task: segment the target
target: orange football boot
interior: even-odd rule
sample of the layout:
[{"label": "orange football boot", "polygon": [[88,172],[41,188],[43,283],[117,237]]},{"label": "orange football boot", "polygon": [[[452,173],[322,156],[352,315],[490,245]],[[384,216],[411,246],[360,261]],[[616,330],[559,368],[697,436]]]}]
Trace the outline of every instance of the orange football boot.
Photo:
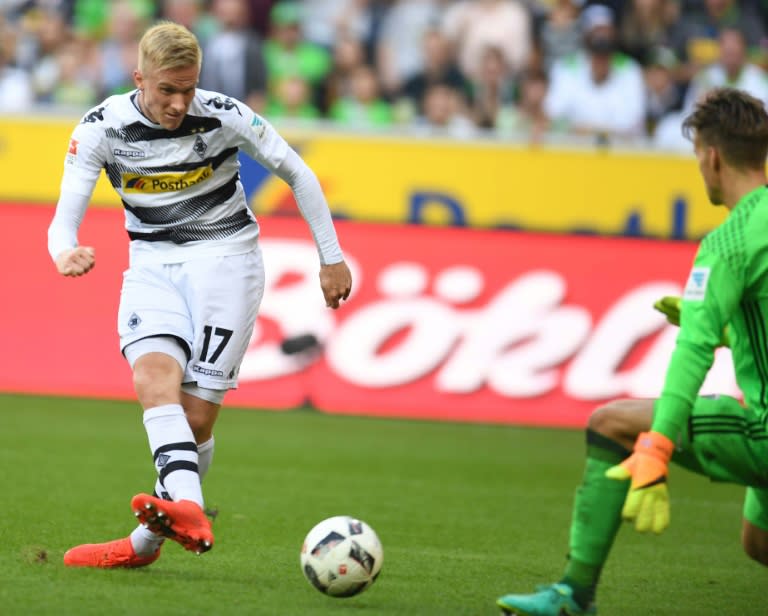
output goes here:
[{"label": "orange football boot", "polygon": [[134,496],[131,502],[131,506],[137,519],[151,531],[169,538],[179,543],[186,549],[200,554],[212,548],[214,540],[210,522],[200,506],[190,500],[168,501],[143,493]]},{"label": "orange football boot", "polygon": [[150,556],[140,556],[135,553],[130,538],[130,537],[97,544],[85,544],[73,547],[64,554],[63,561],[66,566],[73,567],[118,568],[131,568],[147,566],[157,560],[160,555],[160,547]]}]

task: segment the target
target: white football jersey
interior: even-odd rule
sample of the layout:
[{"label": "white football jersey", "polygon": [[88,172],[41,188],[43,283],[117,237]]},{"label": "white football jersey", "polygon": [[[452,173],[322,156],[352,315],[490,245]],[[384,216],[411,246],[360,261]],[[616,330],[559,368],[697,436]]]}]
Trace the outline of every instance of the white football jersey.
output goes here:
[{"label": "white football jersey", "polygon": [[197,89],[187,115],[178,129],[169,131],[152,122],[141,113],[137,101],[138,91],[110,97],[87,113],[73,132],[65,162],[61,190],[90,197],[102,169],[121,198],[125,209],[126,228],[131,241],[131,262],[179,262],[200,256],[237,254],[253,250],[259,231],[258,225],[247,203],[239,175],[238,150],[242,150],[271,171],[276,171],[290,150],[288,144],[265,120],[242,103],[218,93]]}]

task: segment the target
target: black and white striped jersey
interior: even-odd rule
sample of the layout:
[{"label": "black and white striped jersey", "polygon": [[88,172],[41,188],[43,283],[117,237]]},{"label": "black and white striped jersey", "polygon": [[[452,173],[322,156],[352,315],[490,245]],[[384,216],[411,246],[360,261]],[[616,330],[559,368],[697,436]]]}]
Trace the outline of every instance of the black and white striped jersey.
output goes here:
[{"label": "black and white striped jersey", "polygon": [[[137,101],[138,91],[110,97],[87,113],[73,132],[65,162],[61,194],[75,194],[90,198],[102,169],[123,201],[132,262],[178,262],[209,255],[237,254],[251,250],[255,245],[259,227],[247,203],[239,175],[238,150],[242,150],[266,168],[289,181],[301,178],[303,171],[311,173],[269,123],[242,103],[215,92],[198,89],[187,114],[178,130],[169,131],[152,122],[140,112]],[[310,189],[296,195],[300,208],[310,224],[323,263],[334,262],[342,259],[325,200],[320,189],[309,182]],[[294,168],[282,168],[287,159]]]}]

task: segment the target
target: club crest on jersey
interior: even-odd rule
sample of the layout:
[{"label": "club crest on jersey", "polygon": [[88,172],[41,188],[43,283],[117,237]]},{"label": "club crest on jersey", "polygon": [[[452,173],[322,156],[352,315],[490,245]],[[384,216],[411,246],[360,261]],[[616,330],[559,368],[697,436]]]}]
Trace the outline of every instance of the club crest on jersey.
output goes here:
[{"label": "club crest on jersey", "polygon": [[160,193],[181,191],[207,180],[213,176],[213,170],[210,164],[187,172],[173,172],[157,174],[150,174],[122,173],[122,188],[124,192],[133,193]]},{"label": "club crest on jersey", "polygon": [[198,135],[197,135],[193,146],[193,150],[201,159],[204,158],[204,155],[208,148],[208,147],[204,140]]},{"label": "club crest on jersey", "polygon": [[683,295],[683,299],[691,301],[703,301],[705,298],[707,286],[711,271],[709,267],[696,266],[691,270]]}]

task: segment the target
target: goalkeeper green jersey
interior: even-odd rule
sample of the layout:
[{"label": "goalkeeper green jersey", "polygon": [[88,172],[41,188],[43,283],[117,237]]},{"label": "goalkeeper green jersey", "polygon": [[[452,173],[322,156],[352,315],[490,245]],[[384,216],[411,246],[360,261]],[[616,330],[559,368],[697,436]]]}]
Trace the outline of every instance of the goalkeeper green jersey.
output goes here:
[{"label": "goalkeeper green jersey", "polygon": [[737,382],[744,396],[745,403],[766,418],[768,407],[768,188],[761,187],[743,196],[726,220],[703,239],[700,245],[684,291],[681,306],[681,327],[668,369],[662,394],[656,405],[652,429],[662,433],[677,443],[705,377],[714,360],[714,351],[720,343],[723,331],[727,324]]}]

